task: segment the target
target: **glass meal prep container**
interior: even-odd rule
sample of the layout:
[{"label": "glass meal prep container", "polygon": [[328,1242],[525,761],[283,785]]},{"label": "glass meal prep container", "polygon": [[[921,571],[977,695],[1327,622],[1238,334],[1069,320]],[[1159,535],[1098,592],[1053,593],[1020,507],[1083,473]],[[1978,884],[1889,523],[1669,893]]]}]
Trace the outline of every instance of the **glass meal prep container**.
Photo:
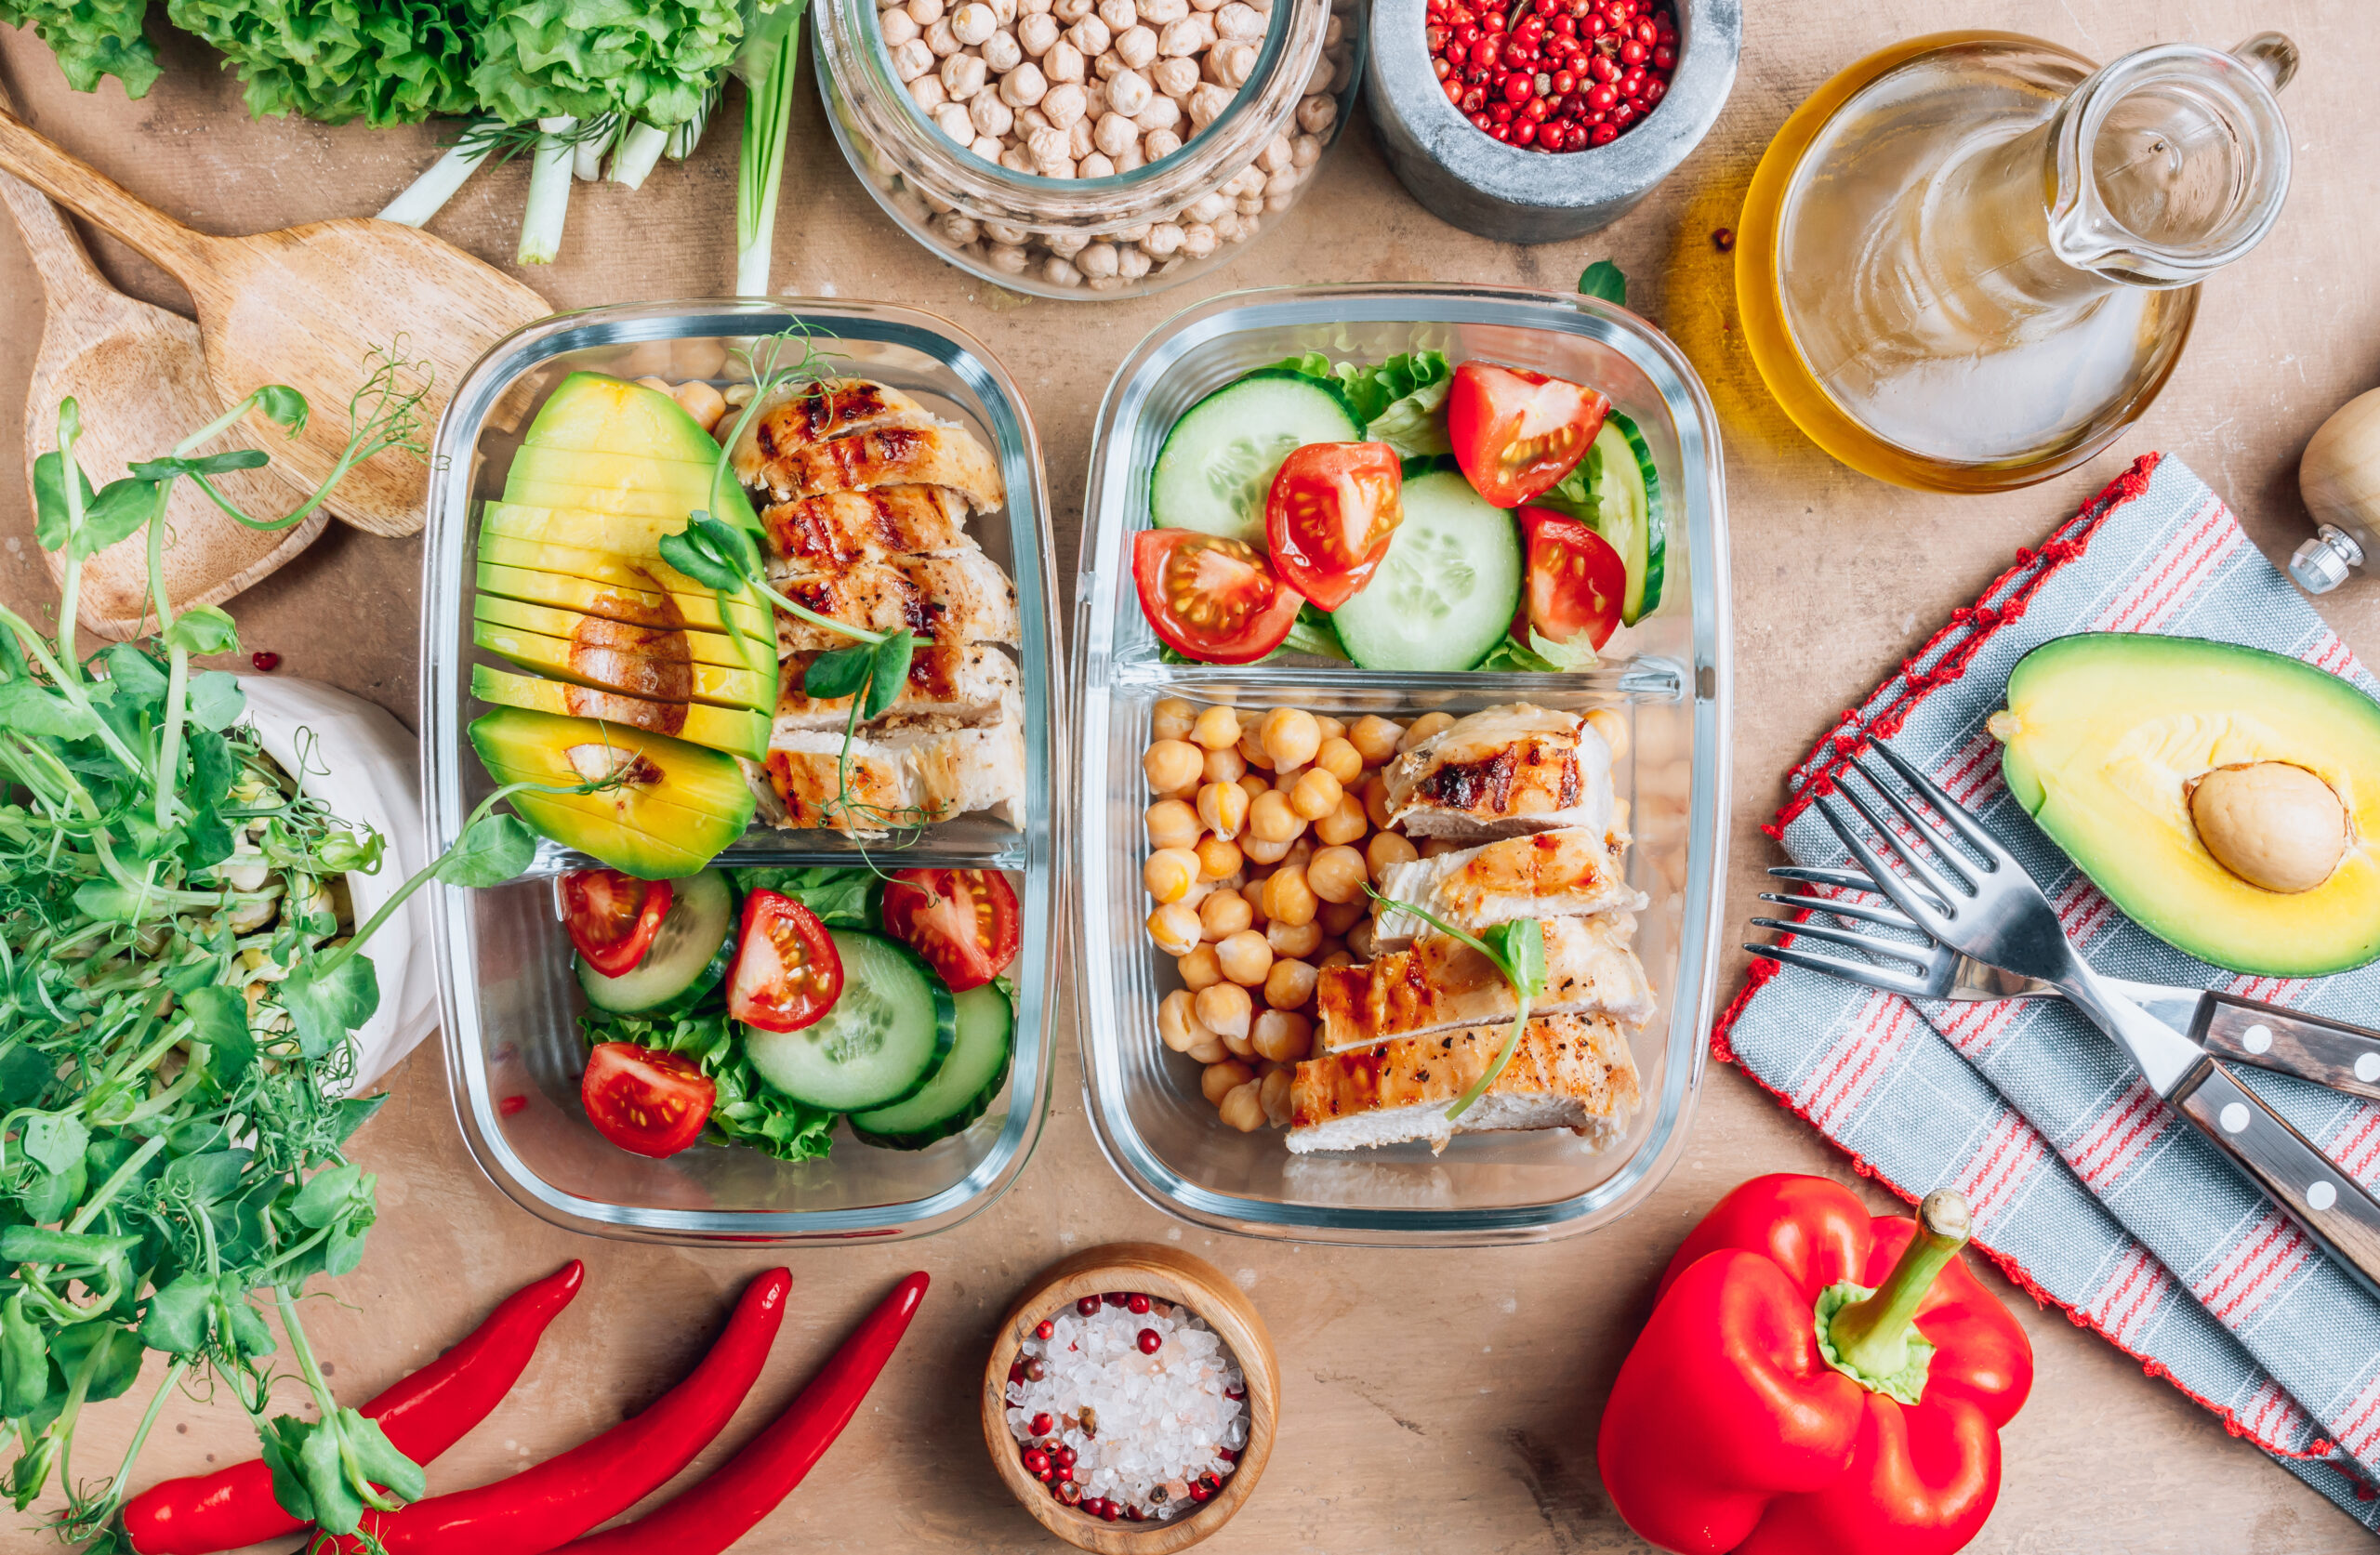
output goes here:
[{"label": "glass meal prep container", "polygon": [[[431,888],[447,1066],[457,1123],[474,1158],[506,1194],[540,1218],[581,1232],[662,1242],[754,1244],[902,1238],[948,1228],[988,1204],[1014,1179],[1037,1142],[1048,1107],[1066,835],[1052,797],[1066,791],[1047,496],[1036,429],[1015,384],[977,341],[941,319],[911,309],[856,301],[679,301],[603,308],[546,319],[498,342],[460,383],[438,428],[426,540],[420,725],[429,848],[443,850],[493,784],[469,744],[464,726],[485,708],[467,693],[472,664],[502,665],[470,642],[477,533],[483,505],[499,492],[522,431],[549,389],[574,369],[731,386],[749,380],[736,349],[801,321],[847,372],[892,384],[979,436],[999,462],[1008,504],[969,521],[986,554],[1014,580],[1019,606],[1026,775],[1025,826],[1019,832],[980,814],[935,826],[913,846],[873,845],[880,866],[958,865],[1007,870],[1022,911],[1013,1062],[1005,1098],[963,1133],[918,1153],[867,1147],[840,1126],[828,1158],[788,1164],[747,1149],[701,1145],[659,1161],[610,1146],[586,1120],[577,1092],[587,1052],[575,1018],[583,1007],[552,876],[588,861],[546,841],[529,876],[496,889]],[[856,863],[853,844],[837,834],[778,831],[758,823],[718,863]]]},{"label": "glass meal prep container", "polygon": [[[1681,1152],[1699,1088],[1712,1019],[1725,870],[1731,717],[1730,601],[1722,461],[1715,417],[1702,384],[1673,344],[1633,314],[1581,297],[1478,287],[1374,285],[1230,293],[1193,308],[1155,331],[1120,367],[1104,399],[1093,445],[1087,507],[1090,545],[1078,593],[1076,649],[1081,793],[1076,970],[1089,1114],[1109,1160],[1144,1199],[1198,1224],[1254,1235],[1354,1244],[1437,1245],[1523,1242],[1588,1231],[1624,1214],[1662,1180]],[[1643,1100],[1622,1139],[1597,1153],[1567,1131],[1459,1134],[1440,1155],[1420,1141],[1365,1151],[1290,1155],[1281,1128],[1236,1133],[1200,1095],[1198,1065],[1163,1047],[1157,1029],[1159,1000],[1181,982],[1143,926],[1152,907],[1142,884],[1147,787],[1141,768],[1155,703],[1168,696],[1255,710],[1288,705],[1342,718],[1465,712],[1518,700],[1574,712],[1615,708],[1633,733],[1613,777],[1633,809],[1627,877],[1651,899],[1635,941],[1660,1006],[1633,1040]],[[1667,527],[1667,580],[1658,609],[1613,638],[1596,669],[1581,674],[1393,674],[1312,657],[1240,666],[1168,665],[1142,613],[1130,572],[1132,534],[1148,526],[1149,471],[1170,428],[1197,400],[1248,371],[1309,350],[1364,363],[1424,348],[1539,370],[1598,388],[1637,425],[1657,464]]]},{"label": "glass meal prep container", "polygon": [[[833,132],[848,162],[879,204],[913,237],[950,262],[1008,289],[1057,298],[1121,297],[1158,290],[1230,261],[1311,188],[1354,103],[1363,75],[1364,0],[1241,0],[1267,18],[1244,85],[1201,134],[1180,123],[1181,148],[1133,168],[1100,177],[1046,177],[981,157],[937,128],[919,98],[942,99],[942,56],[912,84],[925,36],[888,48],[876,0],[828,0],[815,9],[820,80]],[[1065,24],[1100,15],[1091,0],[988,0],[1002,30],[1012,30],[1039,12]],[[1161,14],[1219,12],[1231,0],[1148,0]],[[948,25],[944,0],[902,0],[908,9]],[[1112,52],[1089,63],[1086,80],[1120,67]],[[1021,116],[1008,135],[1026,134]]]}]

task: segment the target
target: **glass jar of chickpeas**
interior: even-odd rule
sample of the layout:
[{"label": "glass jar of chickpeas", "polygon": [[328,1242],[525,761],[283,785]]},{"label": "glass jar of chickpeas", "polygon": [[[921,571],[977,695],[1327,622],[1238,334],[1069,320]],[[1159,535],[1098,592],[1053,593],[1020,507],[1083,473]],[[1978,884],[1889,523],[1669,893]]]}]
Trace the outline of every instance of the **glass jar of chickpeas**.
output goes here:
[{"label": "glass jar of chickpeas", "polygon": [[816,9],[821,83],[839,145],[879,204],[914,237],[953,263],[1009,289],[1061,298],[1127,297],[1158,290],[1226,262],[1302,198],[1344,123],[1362,72],[1364,0],[832,0]]},{"label": "glass jar of chickpeas", "polygon": [[1181,987],[1162,995],[1157,1027],[1163,1045],[1201,1066],[1200,1089],[1226,1125],[1245,1132],[1289,1123],[1293,1066],[1313,1049],[1315,990],[1322,969],[1372,959],[1369,889],[1390,866],[1459,845],[1438,837],[1417,844],[1388,825],[1386,766],[1397,755],[1454,721],[1444,712],[1405,721],[1368,715],[1349,722],[1294,707],[1247,709],[1169,698],[1156,703],[1142,767],[1151,797],[1144,817],[1148,850],[1141,876],[1150,901],[1145,933],[1173,961]]}]

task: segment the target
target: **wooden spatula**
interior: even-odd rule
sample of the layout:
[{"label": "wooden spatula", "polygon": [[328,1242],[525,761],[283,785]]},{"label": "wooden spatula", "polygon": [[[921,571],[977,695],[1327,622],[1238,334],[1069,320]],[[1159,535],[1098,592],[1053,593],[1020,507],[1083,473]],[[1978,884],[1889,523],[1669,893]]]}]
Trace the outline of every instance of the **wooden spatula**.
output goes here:
[{"label": "wooden spatula", "polygon": [[[176,278],[193,297],[208,374],[225,405],[266,384],[284,383],[304,394],[313,413],[301,438],[271,442],[276,467],[311,484],[328,477],[349,437],[347,404],[364,379],[367,357],[377,349],[430,363],[435,381],[421,411],[431,422],[468,367],[499,336],[552,310],[533,290],[424,231],[375,220],[346,217],[243,238],[203,235],[165,217],[4,112],[0,112],[0,169],[16,174],[142,253]],[[341,483],[330,505],[337,518],[375,534],[402,536],[420,530],[426,519],[427,467],[390,450],[359,466]]]}]

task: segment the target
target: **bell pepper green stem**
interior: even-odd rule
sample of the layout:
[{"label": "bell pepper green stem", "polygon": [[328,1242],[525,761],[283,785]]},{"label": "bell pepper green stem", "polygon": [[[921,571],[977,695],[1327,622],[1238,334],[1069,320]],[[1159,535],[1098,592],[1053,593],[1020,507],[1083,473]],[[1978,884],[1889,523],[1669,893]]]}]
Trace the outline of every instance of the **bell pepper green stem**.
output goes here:
[{"label": "bell pepper green stem", "polygon": [[1893,1376],[1905,1367],[1915,1312],[1942,1270],[1969,1240],[1973,1230],[1970,1207],[1956,1189],[1941,1189],[1928,1195],[1919,1206],[1916,1232],[1884,1282],[1871,1297],[1844,1305],[1833,1316],[1830,1334],[1838,1358],[1855,1373],[1876,1377]]}]

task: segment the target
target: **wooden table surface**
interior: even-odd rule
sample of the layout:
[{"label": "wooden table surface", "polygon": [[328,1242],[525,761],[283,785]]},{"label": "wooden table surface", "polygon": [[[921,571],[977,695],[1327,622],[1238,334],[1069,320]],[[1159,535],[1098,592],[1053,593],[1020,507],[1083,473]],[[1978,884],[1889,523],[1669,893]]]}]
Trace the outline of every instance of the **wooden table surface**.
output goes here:
[{"label": "wooden table surface", "polygon": [[[2265,553],[2279,560],[2307,531],[2294,479],[2300,446],[2333,407],[2380,379],[2380,290],[2372,260],[2380,163],[2371,108],[2380,42],[2363,0],[1839,0],[1830,7],[1750,5],[1736,93],[1701,149],[1634,214],[1586,241],[1524,249],[1478,241],[1425,215],[1393,179],[1366,125],[1351,127],[1316,190],[1236,267],[1142,302],[1068,305],[1008,297],[933,260],[881,216],[834,150],[813,92],[798,108],[774,278],[781,294],[897,299],[945,313],[983,338],[1022,383],[1044,436],[1064,577],[1073,575],[1091,420],[1109,374],[1133,340],[1183,305],[1235,285],[1357,279],[1486,281],[1568,289],[1587,261],[1613,257],[1631,278],[1631,302],[1674,335],[1712,385],[1725,422],[1736,586],[1737,751],[1729,900],[1741,916],[1775,852],[1760,833],[1786,767],[1849,705],[2028,545],[2143,450],[2179,455],[2230,501]],[[1732,330],[1731,262],[1714,249],[1761,149],[1789,111],[1833,71],[1884,43],[1948,24],[1999,27],[2052,38],[2100,59],[2171,38],[2224,46],[2276,26],[2306,46],[2305,67],[2283,99],[2294,138],[2294,186],[2278,229],[2252,257],[2211,283],[2183,367],[2143,423],[2089,466],[2026,493],[1966,499],[1910,494],[1848,472],[1801,439],[1765,398]],[[1286,1374],[1281,1439],[1259,1494],[1210,1548],[1218,1551],[1641,1550],[1602,1493],[1592,1453],[1599,1404],[1678,1236],[1732,1183],[1760,1171],[1851,1174],[1847,1160],[1728,1067],[1710,1066],[1686,1159],[1636,1214],[1600,1233],[1537,1246],[1463,1252],[1352,1250],[1213,1236],[1173,1220],[1127,1192],[1092,1143],[1071,1044],[1063,1044],[1052,1117],[1038,1153],[1006,1197],[961,1228],[919,1244],[793,1253],[797,1298],[769,1369],[727,1442],[772,1413],[895,1276],[923,1267],[935,1282],[906,1348],[819,1473],[741,1547],[749,1549],[1051,1549],[985,1461],[972,1395],[992,1325],[1022,1282],[1065,1252],[1115,1238],[1171,1239],[1236,1275],[1271,1324]],[[778,1258],[585,1240],[542,1224],[497,1195],[460,1147],[435,1048],[425,1047],[392,1077],[393,1100],[356,1146],[379,1180],[381,1216],[364,1261],[307,1318],[341,1396],[359,1400],[451,1343],[504,1293],[576,1256],[588,1282],[502,1410],[431,1470],[432,1488],[462,1488],[551,1455],[641,1406],[692,1363],[745,1277]],[[2370,1537],[2162,1379],[1990,1274],[2031,1331],[2040,1372],[2031,1403],[2007,1432],[2005,1486],[1977,1551],[2352,1551]],[[42,130],[178,217],[226,234],[376,210],[433,156],[434,132],[251,122],[212,56],[177,34],[164,48],[168,73],[144,100],[72,94],[33,37],[0,33],[0,76]],[[280,652],[282,673],[336,681],[414,720],[419,547],[333,529],[308,555],[233,604],[247,646]],[[559,306],[721,293],[732,285],[736,122],[731,111],[689,165],[665,165],[641,193],[578,185],[560,263],[524,276]],[[175,1403],[140,1465],[144,1480],[250,1455],[255,1443],[235,1408]],[[494,261],[511,255],[526,166],[483,171],[432,229]],[[39,288],[12,233],[0,237],[0,404],[20,404],[38,333]],[[0,453],[0,598],[21,608],[53,600],[32,534],[13,435]],[[2380,653],[2380,586],[2353,583],[2321,608],[2367,661]],[[102,267],[136,296],[186,309],[173,283],[117,244],[99,243]],[[121,1449],[129,1402],[98,1411],[77,1443],[85,1473]],[[34,1535],[1,1523],[0,1548],[34,1548]]]}]

